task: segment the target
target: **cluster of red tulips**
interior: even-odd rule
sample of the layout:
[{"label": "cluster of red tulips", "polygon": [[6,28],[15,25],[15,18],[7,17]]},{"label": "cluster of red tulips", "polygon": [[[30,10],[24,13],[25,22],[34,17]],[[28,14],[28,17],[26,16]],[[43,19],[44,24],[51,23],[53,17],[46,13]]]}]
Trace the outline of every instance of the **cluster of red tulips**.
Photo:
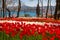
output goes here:
[{"label": "cluster of red tulips", "polygon": [[[33,36],[34,37],[35,37],[34,40],[55,40],[56,39],[56,40],[60,40],[60,23],[46,23],[45,21],[44,25],[40,25],[40,24],[27,24],[23,22],[15,22],[15,23],[10,23],[10,22],[3,22],[3,23],[0,23],[0,32],[3,32],[12,37],[15,37],[16,35],[19,34],[20,40],[22,40],[23,39],[23,36],[26,36],[27,39],[29,39],[29,37]],[[40,35],[40,36],[39,36]],[[40,37],[40,38],[39,38]]]},{"label": "cluster of red tulips", "polygon": [[52,18],[43,18],[31,17],[21,17],[19,18],[0,18],[0,20],[9,20],[20,21],[29,21],[34,22],[32,21],[37,22],[37,21],[40,22],[60,22],[60,20],[56,20]]}]

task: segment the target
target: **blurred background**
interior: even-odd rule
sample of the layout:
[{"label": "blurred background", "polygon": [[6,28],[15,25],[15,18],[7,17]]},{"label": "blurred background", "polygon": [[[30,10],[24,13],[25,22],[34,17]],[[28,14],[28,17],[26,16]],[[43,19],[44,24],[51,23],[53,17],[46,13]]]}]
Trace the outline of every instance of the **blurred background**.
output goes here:
[{"label": "blurred background", "polygon": [[[58,0],[0,0],[0,16],[1,18],[4,18],[4,17],[43,17],[43,18],[55,18],[55,19],[58,18],[59,19],[60,16],[59,15],[60,15],[60,11],[57,12],[57,10],[60,10],[58,6],[60,6],[60,5],[58,5],[58,3],[59,1]],[[59,14],[59,15],[58,15]]]}]

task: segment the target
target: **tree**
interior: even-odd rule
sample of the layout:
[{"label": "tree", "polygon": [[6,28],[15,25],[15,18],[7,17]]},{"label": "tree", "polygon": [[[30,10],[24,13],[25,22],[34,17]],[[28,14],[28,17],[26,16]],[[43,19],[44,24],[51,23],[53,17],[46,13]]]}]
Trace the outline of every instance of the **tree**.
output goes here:
[{"label": "tree", "polygon": [[56,19],[57,11],[57,0],[56,1],[56,7],[55,8],[54,19]]},{"label": "tree", "polygon": [[49,0],[48,0],[47,7],[46,14],[46,19],[48,15],[47,14],[48,14],[49,4]]},{"label": "tree", "polygon": [[2,0],[2,4],[3,12],[3,18],[5,15],[4,11],[7,10],[9,13],[9,18],[10,16],[10,11],[7,7],[6,2],[6,0]]},{"label": "tree", "polygon": [[57,17],[59,20],[60,16],[60,0],[56,0],[57,2]]},{"label": "tree", "polygon": [[18,11],[17,13],[17,17],[19,17],[19,13],[21,9],[21,1],[19,0]]},{"label": "tree", "polygon": [[36,9],[36,14],[38,18],[40,14],[40,11],[39,0],[38,1],[38,3]]},{"label": "tree", "polygon": [[3,12],[3,18],[5,14],[4,13],[4,6],[5,8],[4,4],[4,0],[2,0],[2,4]]},{"label": "tree", "polygon": [[60,0],[56,0],[56,6],[54,15],[54,19],[59,19],[60,17]]},{"label": "tree", "polygon": [[10,18],[10,14],[11,14],[9,9],[8,9],[6,4],[6,0],[5,1],[5,9],[9,12],[9,16]]},{"label": "tree", "polygon": [[[36,9],[36,16],[39,17],[40,15],[40,11],[39,0],[38,1],[38,3]],[[34,0],[29,0],[32,1]]]}]

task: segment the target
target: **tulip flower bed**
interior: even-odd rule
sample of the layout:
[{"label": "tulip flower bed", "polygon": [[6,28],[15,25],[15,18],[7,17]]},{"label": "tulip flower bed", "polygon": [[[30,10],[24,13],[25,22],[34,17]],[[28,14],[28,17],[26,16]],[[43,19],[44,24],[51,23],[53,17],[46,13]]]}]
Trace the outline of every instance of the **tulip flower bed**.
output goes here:
[{"label": "tulip flower bed", "polygon": [[14,21],[2,22],[1,20],[0,25],[0,40],[60,40],[60,23],[56,23],[48,22],[50,23],[44,22],[26,22],[20,21],[22,22],[18,21]]},{"label": "tulip flower bed", "polygon": [[42,22],[60,22],[60,20],[56,20],[52,18],[44,18],[32,17],[21,17],[19,18],[0,18],[0,20],[8,20],[19,21],[27,21],[34,22],[32,21],[37,22],[35,21]]}]

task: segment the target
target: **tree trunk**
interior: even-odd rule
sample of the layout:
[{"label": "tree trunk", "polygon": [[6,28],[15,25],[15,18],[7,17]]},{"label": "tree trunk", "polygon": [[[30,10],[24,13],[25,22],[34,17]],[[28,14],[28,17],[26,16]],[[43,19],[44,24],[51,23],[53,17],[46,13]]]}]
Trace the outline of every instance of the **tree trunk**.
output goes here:
[{"label": "tree trunk", "polygon": [[59,20],[60,16],[60,0],[57,0],[57,8],[58,6],[57,11],[57,17]]},{"label": "tree trunk", "polygon": [[3,17],[4,19],[4,14],[5,16],[4,11],[4,0],[2,0],[2,4],[3,12]]},{"label": "tree trunk", "polygon": [[5,1],[5,9],[9,12],[9,16],[10,18],[10,14],[11,14],[9,9],[8,9],[6,4],[6,0]]},{"label": "tree trunk", "polygon": [[36,10],[36,14],[38,18],[40,14],[40,12],[39,1],[39,0],[38,1],[37,7]]},{"label": "tree trunk", "polygon": [[17,17],[19,17],[19,13],[21,8],[21,1],[19,0],[18,10],[17,15]]},{"label": "tree trunk", "polygon": [[6,9],[9,13],[9,17],[11,17],[10,14],[11,16],[10,11],[7,7]]},{"label": "tree trunk", "polygon": [[60,17],[60,0],[56,0],[56,6],[55,10],[54,19],[59,19]]},{"label": "tree trunk", "polygon": [[48,14],[49,4],[49,0],[48,0],[47,7],[46,14],[46,19],[48,15],[47,14]]},{"label": "tree trunk", "polygon": [[54,19],[56,19],[57,13],[57,0],[56,0],[56,4],[54,16]]}]

